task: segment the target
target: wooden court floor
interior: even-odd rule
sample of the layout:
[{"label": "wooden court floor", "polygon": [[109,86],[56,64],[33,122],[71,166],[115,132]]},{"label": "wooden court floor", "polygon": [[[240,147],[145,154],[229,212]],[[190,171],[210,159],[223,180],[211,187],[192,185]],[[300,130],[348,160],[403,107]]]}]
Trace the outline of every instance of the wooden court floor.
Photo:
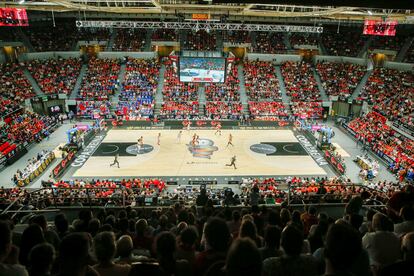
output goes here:
[{"label": "wooden court floor", "polygon": [[[159,176],[274,176],[297,175],[326,175],[325,171],[307,154],[297,150],[299,144],[292,131],[288,130],[223,130],[221,135],[215,135],[215,130],[183,130],[180,142],[177,138],[179,130],[110,130],[93,156],[89,158],[83,166],[76,170],[72,177],[129,177],[140,176],[144,177]],[[137,139],[143,135],[144,147],[148,152],[141,154],[131,154],[131,150],[136,150]],[[199,137],[199,145],[194,148],[189,147],[192,137],[196,133]],[[120,164],[120,169],[115,166],[110,167],[116,152],[120,155],[118,159]],[[230,163],[231,156],[236,156],[236,168],[225,165]],[[230,132],[233,136],[233,146],[226,147]],[[157,145],[157,136],[161,132],[160,145]],[[109,148],[115,148],[108,152]]]}]

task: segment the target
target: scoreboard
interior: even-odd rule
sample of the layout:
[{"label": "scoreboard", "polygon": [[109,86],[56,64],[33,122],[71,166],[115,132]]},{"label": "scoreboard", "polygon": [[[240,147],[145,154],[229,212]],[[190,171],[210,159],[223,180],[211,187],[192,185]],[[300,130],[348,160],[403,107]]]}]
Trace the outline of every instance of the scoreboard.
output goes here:
[{"label": "scoreboard", "polygon": [[26,9],[16,8],[0,8],[0,27],[3,26],[28,26],[29,24]]},{"label": "scoreboard", "polygon": [[398,23],[397,21],[391,21],[371,20],[366,20],[364,24],[364,27],[363,34],[369,35],[386,36],[395,36],[396,32],[396,27]]}]

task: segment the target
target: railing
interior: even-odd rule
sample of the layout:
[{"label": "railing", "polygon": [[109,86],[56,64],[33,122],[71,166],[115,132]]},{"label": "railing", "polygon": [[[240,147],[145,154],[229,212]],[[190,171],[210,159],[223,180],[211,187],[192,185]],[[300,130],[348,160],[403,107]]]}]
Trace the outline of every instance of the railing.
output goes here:
[{"label": "railing", "polygon": [[[21,196],[14,199],[2,212],[2,214],[9,213],[13,218],[34,213],[54,213],[66,210],[70,211],[88,208],[91,210],[98,210],[103,208],[122,209],[128,206],[135,208],[149,211],[156,208],[168,208],[178,202],[185,205],[194,205],[199,192],[196,188],[190,192],[187,190],[179,191],[177,198],[173,198],[162,193],[160,197],[154,193],[141,193],[149,190],[145,188],[126,188],[118,185],[115,188],[109,187],[53,188],[43,188],[30,192],[24,194],[24,197],[28,197],[32,200],[31,204],[35,208],[31,210],[23,209],[28,206],[22,206],[16,210],[15,207],[17,203],[23,201]],[[303,209],[308,206],[318,206],[319,208],[336,209],[342,209],[346,206],[347,202],[341,202],[341,198],[350,198],[359,193],[346,194],[346,197],[341,195],[323,194],[310,193],[306,195],[299,195],[295,189],[302,186],[290,185],[280,185],[286,188],[276,187],[279,191],[286,192],[283,203],[269,204],[260,204],[269,207],[276,207],[286,204],[288,207],[296,209]],[[384,202],[372,199],[364,204],[364,208],[383,208],[388,197],[383,193]],[[336,184],[323,186],[332,188],[336,186],[344,188],[359,187],[378,193],[382,193],[381,191],[359,184],[347,185]],[[214,203],[215,207],[224,206],[225,190],[217,189],[214,194],[219,194]],[[248,206],[248,201],[241,200],[240,204],[231,206],[233,208],[243,208]],[[322,199],[333,195],[335,200],[324,201]],[[104,195],[104,193],[111,190],[111,195]],[[73,205],[72,201],[79,205]],[[68,190],[72,193],[67,194]],[[214,185],[208,188],[214,188]]]}]

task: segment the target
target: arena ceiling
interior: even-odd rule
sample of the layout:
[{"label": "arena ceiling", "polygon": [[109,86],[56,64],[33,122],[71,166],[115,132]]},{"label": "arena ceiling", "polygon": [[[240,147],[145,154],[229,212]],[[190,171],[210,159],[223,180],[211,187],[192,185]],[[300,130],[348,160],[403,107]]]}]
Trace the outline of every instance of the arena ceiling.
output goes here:
[{"label": "arena ceiling", "polygon": [[[139,18],[150,14],[156,16],[180,15],[186,18],[191,18],[191,14],[198,13],[208,13],[211,19],[222,19],[224,16],[236,20],[239,18],[245,20],[261,18],[269,19],[270,18],[313,18],[333,20],[354,21],[361,21],[368,18],[373,19],[387,18],[397,20],[401,23],[414,23],[414,8],[408,9],[404,6],[394,5],[394,7],[404,7],[404,9],[380,8],[373,8],[366,5],[363,7],[347,6],[299,5],[300,3],[305,2],[313,4],[317,4],[318,0],[310,1],[284,1],[287,2],[294,2],[296,5],[288,4],[268,4],[275,1],[257,1],[262,3],[254,3],[255,1],[244,1],[244,3],[229,3],[231,0],[135,0],[6,0],[0,4],[0,6],[15,7],[25,8],[30,11],[77,12],[89,12],[127,14],[134,14]],[[394,3],[394,0],[387,3]]]}]

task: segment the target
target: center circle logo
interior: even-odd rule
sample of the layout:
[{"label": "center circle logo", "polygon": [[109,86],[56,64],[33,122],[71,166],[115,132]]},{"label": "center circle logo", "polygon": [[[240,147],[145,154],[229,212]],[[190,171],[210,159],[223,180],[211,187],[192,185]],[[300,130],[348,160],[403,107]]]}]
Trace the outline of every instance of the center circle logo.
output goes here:
[{"label": "center circle logo", "polygon": [[250,146],[250,150],[256,153],[263,154],[271,154],[276,152],[278,150],[273,145],[265,144],[254,144]]},{"label": "center circle logo", "polygon": [[126,152],[132,155],[145,154],[150,153],[152,150],[153,152],[154,147],[148,144],[143,144],[138,150],[138,145],[134,144],[136,145],[132,145],[126,148]]}]

